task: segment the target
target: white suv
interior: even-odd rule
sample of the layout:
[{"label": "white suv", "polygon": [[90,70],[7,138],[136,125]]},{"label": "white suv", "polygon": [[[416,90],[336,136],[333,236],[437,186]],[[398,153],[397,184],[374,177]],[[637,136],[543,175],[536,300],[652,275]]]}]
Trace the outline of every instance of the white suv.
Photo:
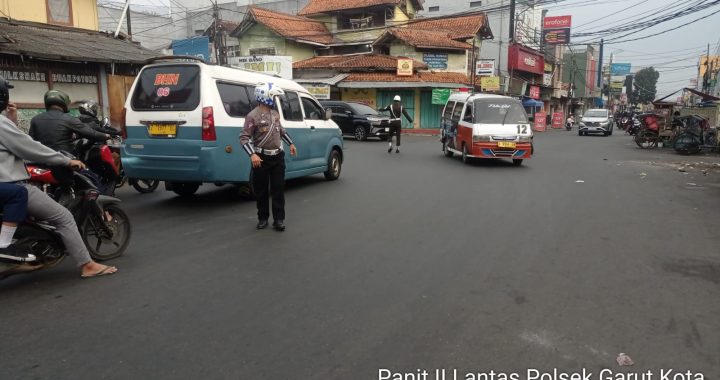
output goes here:
[{"label": "white suv", "polygon": [[613,129],[613,115],[606,109],[590,109],[583,115],[579,124],[578,134],[581,136],[593,133],[601,133],[605,136],[612,135]]}]

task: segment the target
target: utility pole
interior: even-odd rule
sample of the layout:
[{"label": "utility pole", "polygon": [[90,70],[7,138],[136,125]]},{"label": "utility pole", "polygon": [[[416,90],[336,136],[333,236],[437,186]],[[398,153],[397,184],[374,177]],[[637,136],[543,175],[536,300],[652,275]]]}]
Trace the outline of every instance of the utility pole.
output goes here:
[{"label": "utility pole", "polygon": [[613,98],[612,87],[611,89],[612,81],[612,66],[614,54],[614,52],[610,52],[610,58],[608,68],[608,105],[611,105]]},{"label": "utility pole", "polygon": [[516,20],[515,16],[516,8],[516,0],[510,0],[510,16],[509,35],[510,41],[511,43],[515,41],[515,32],[516,26],[515,24]]},{"label": "utility pole", "polygon": [[470,67],[471,71],[471,84],[472,88],[471,93],[473,95],[475,94],[476,82],[477,60],[476,53],[476,42],[477,36],[473,36],[473,42],[471,58],[471,63]]},{"label": "utility pole", "polygon": [[130,0],[126,0],[117,26],[116,30],[114,34],[114,39],[115,37],[116,39],[119,34],[121,27],[125,17],[128,16],[128,28],[130,24],[129,17],[129,12]]},{"label": "utility pole", "polygon": [[706,67],[705,73],[702,78],[703,82],[702,92],[707,93],[707,89],[709,88],[710,76],[710,44],[708,44],[706,59],[705,65]]},{"label": "utility pole", "polygon": [[214,26],[212,32],[213,41],[213,45],[215,48],[215,53],[216,63],[221,66],[227,65],[227,50],[225,47],[224,31],[222,29],[221,23],[221,19],[219,9],[217,2],[215,1],[213,4],[213,22]]},{"label": "utility pole", "polygon": [[129,2],[129,0],[128,0],[127,13],[127,33],[129,37],[130,40],[132,40],[132,34],[131,15],[131,10]]},{"label": "utility pole", "polygon": [[602,91],[603,85],[603,77],[602,72],[603,68],[604,50],[604,39],[601,39],[600,43],[599,52],[599,60],[597,81],[597,85]]}]

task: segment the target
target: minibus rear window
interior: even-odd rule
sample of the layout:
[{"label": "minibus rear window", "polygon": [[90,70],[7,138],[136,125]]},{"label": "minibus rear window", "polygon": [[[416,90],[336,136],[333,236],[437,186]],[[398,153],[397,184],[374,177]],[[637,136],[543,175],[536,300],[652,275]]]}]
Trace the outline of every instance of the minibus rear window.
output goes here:
[{"label": "minibus rear window", "polygon": [[132,110],[149,111],[191,111],[196,109],[200,102],[200,68],[195,65],[169,65],[148,68],[142,71],[132,98]]}]

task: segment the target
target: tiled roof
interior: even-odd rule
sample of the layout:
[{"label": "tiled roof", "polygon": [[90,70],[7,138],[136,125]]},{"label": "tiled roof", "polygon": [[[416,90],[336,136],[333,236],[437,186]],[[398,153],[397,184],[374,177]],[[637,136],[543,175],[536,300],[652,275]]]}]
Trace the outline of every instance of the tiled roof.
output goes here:
[{"label": "tiled roof", "polygon": [[265,26],[283,37],[301,42],[308,42],[325,45],[332,42],[333,38],[324,23],[319,21],[303,17],[290,15],[253,6],[248,8],[248,13],[244,22],[231,34],[234,36],[240,36],[244,25],[249,21],[248,17],[252,17],[255,21]]},{"label": "tiled roof", "polygon": [[[300,61],[294,62],[293,69],[334,69],[339,70],[348,69],[362,69],[382,71],[395,71],[397,68],[397,61],[399,57],[385,55],[370,54],[352,55],[318,56]],[[426,69],[427,65],[418,61],[414,61],[414,69]]]},{"label": "tiled roof", "polygon": [[[401,3],[401,0],[310,0],[306,6],[297,13],[300,15],[311,15],[346,10],[357,9],[376,6],[389,5],[397,5]],[[422,9],[422,5],[420,1],[414,1],[416,9]]]},{"label": "tiled roof", "polygon": [[35,58],[85,62],[99,62],[140,63],[159,55],[132,42],[116,38],[106,33],[69,27],[63,27],[31,22],[17,21],[0,18],[0,53],[16,55],[27,55]]},{"label": "tiled roof", "polygon": [[416,20],[407,24],[407,29],[418,30],[446,31],[451,39],[468,39],[480,33],[487,37],[492,37],[486,14],[480,13],[463,16],[449,16]]},{"label": "tiled roof", "polygon": [[422,71],[416,73],[412,76],[398,76],[393,73],[353,73],[342,82],[417,82],[440,83],[446,83],[469,84],[470,81],[467,75],[463,73],[447,72],[426,72]]},{"label": "tiled roof", "polygon": [[440,30],[425,30],[405,28],[393,28],[388,30],[388,33],[416,48],[435,48],[458,49],[464,49],[462,50],[472,49],[472,45],[451,39],[450,35],[448,32]]}]

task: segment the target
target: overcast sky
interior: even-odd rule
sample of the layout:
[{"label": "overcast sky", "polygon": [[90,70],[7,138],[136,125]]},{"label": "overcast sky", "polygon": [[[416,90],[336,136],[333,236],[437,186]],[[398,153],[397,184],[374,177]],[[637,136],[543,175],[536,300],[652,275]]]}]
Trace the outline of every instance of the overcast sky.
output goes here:
[{"label": "overcast sky", "polygon": [[[711,55],[720,54],[720,12],[707,18],[670,32],[637,41],[606,45],[605,54],[605,62],[609,62],[609,53],[614,52],[613,62],[631,63],[633,72],[644,67],[653,65],[661,73],[658,85],[658,98],[688,86],[690,78],[697,77],[697,66],[700,55],[705,55],[709,43]],[[588,1],[572,0],[568,3],[584,3],[583,5],[567,6],[568,5],[547,6],[550,15],[573,15],[573,33],[598,31],[641,18],[645,19],[656,17],[658,10],[669,6],[678,5],[673,10],[682,8],[696,2],[687,0],[597,0],[587,5]],[[720,4],[708,9],[663,23],[623,38],[628,39],[650,35],[675,27],[720,10]],[[574,42],[584,41],[589,38],[577,38]],[[617,13],[629,7],[633,8]]]}]

